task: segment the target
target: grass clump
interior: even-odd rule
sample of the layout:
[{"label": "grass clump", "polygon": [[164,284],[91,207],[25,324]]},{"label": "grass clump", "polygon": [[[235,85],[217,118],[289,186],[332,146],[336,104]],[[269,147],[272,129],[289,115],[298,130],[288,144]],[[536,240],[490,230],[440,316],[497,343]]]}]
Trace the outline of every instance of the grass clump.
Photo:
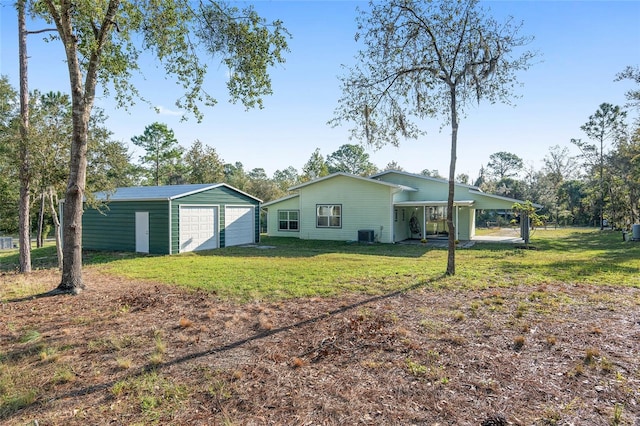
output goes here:
[{"label": "grass clump", "polygon": [[37,341],[41,338],[41,333],[36,330],[27,330],[19,339],[20,343],[31,343]]},{"label": "grass clump", "polygon": [[133,408],[137,418],[144,424],[155,424],[159,422],[165,417],[178,410],[182,402],[188,398],[188,389],[184,386],[178,385],[155,371],[150,372],[119,381],[112,386],[111,393],[119,399],[119,405],[114,405],[113,410],[125,409],[129,412]]},{"label": "grass clump", "polygon": [[587,365],[591,365],[595,364],[597,359],[600,355],[600,351],[596,348],[589,348],[585,350],[584,360],[584,364]]},{"label": "grass clump", "polygon": [[152,365],[160,365],[163,361],[164,355],[166,351],[166,344],[163,340],[163,334],[161,330],[154,330],[153,334],[154,346],[153,352],[151,354],[149,359]]},{"label": "grass clump", "polygon": [[72,382],[76,380],[76,376],[71,367],[67,366],[62,366],[56,370],[53,375],[53,382],[58,384],[62,384]]},{"label": "grass clump", "polygon": [[0,419],[5,418],[14,413],[34,403],[38,395],[36,390],[32,389],[28,389],[23,391],[12,394],[4,394],[0,399]]}]

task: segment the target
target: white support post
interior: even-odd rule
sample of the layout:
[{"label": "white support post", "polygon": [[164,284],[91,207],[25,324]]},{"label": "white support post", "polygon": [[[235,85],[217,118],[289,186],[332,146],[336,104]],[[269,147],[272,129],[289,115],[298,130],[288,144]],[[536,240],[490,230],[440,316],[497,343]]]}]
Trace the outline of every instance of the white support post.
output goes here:
[{"label": "white support post", "polygon": [[459,218],[459,206],[455,206],[455,212],[456,216],[455,225],[455,240],[458,240],[459,238],[459,228],[458,224]]}]

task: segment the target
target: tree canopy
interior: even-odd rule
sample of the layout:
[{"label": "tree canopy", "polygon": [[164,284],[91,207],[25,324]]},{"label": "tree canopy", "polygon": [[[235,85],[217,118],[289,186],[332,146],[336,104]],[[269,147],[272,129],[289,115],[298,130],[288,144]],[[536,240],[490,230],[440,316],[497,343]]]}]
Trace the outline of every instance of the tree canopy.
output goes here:
[{"label": "tree canopy", "polygon": [[202,118],[201,105],[215,105],[216,98],[209,94],[204,86],[208,60],[216,56],[229,68],[230,76],[227,86],[231,102],[242,102],[246,108],[261,106],[261,97],[272,92],[267,67],[284,62],[283,54],[287,51],[288,34],[281,21],[266,22],[250,6],[240,9],[217,1],[162,0],[143,2],[131,0],[103,0],[78,2],[71,0],[42,0],[30,4],[32,14],[56,26],[54,38],[63,43],[68,71],[73,114],[72,119],[73,126],[69,174],[64,207],[64,259],[61,282],[57,291],[76,294],[84,288],[82,276],[82,220],[83,202],[86,191],[88,135],[89,121],[98,85],[121,106],[129,105],[141,96],[132,83],[132,76],[140,72],[140,56],[143,51],[151,52],[163,67],[167,75],[175,78],[183,90],[183,95],[175,102],[178,107],[193,114],[198,119]]},{"label": "tree canopy", "polygon": [[335,126],[350,121],[352,137],[377,147],[387,144],[399,145],[401,138],[416,138],[425,133],[419,126],[423,118],[442,117],[451,127],[451,148],[447,210],[447,224],[449,231],[449,251],[446,274],[455,274],[455,230],[453,218],[453,204],[458,125],[468,106],[482,101],[510,103],[518,72],[528,68],[535,53],[528,51],[518,54],[515,50],[526,45],[532,38],[519,35],[522,25],[509,18],[502,22],[497,22],[477,0],[438,1],[392,0],[387,2],[371,2],[369,8],[362,11],[357,20],[356,40],[361,40],[364,46],[356,58],[356,65],[347,69],[346,75],[341,78],[342,94],[332,122]]}]

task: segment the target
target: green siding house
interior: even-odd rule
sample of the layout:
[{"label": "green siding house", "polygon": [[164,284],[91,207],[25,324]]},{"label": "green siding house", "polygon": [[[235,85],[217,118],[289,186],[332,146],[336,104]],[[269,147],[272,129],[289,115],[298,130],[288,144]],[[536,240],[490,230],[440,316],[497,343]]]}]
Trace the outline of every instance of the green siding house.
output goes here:
[{"label": "green siding house", "polygon": [[112,193],[95,193],[96,199],[101,202],[98,209],[86,207],[83,216],[83,247],[92,250],[126,251],[159,254],[173,254],[259,242],[259,220],[260,200],[226,184],[180,185],[118,188]]},{"label": "green siding house", "polygon": [[[267,210],[267,232],[269,236],[280,236],[310,239],[345,241],[373,241],[385,243],[392,243],[410,239],[418,239],[449,235],[446,220],[446,211],[448,188],[447,180],[397,171],[386,171],[366,178],[343,173],[336,173],[290,188],[292,195],[263,204],[263,209]],[[483,193],[479,188],[469,185],[455,184],[454,216],[456,239],[469,241],[474,237],[476,210],[510,210],[515,202],[521,201],[505,197]]]}]

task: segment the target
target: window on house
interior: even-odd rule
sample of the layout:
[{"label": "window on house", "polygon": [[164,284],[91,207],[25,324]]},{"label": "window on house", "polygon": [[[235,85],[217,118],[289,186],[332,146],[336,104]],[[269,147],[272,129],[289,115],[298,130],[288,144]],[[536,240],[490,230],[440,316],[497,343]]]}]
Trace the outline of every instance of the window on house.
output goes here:
[{"label": "window on house", "polygon": [[405,210],[403,207],[402,212],[402,222],[405,222],[406,218],[405,220]]},{"label": "window on house", "polygon": [[394,221],[397,222],[398,222],[398,209],[394,209]]},{"label": "window on house", "polygon": [[299,231],[299,210],[278,210],[279,226],[279,231]]},{"label": "window on house", "polygon": [[317,205],[317,227],[324,228],[341,228],[341,214],[342,206],[338,204],[339,205]]}]

